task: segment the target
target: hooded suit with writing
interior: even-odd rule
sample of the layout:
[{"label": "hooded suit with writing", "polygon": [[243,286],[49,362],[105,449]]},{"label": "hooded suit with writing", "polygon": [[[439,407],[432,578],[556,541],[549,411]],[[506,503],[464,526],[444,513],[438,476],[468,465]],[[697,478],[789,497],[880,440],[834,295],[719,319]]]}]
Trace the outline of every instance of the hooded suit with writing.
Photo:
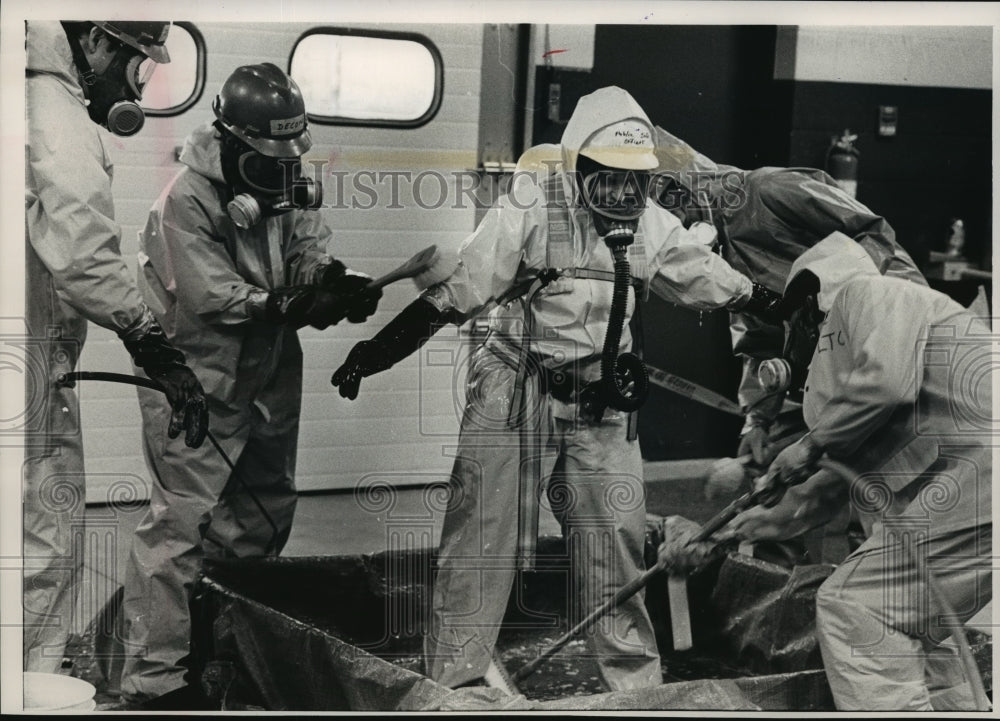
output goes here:
[{"label": "hooded suit with writing", "polygon": [[[806,379],[803,413],[813,443],[833,459],[847,464],[861,475],[850,487],[850,500],[859,510],[878,519],[868,540],[837,568],[817,593],[817,632],[825,667],[838,710],[972,710],[968,685],[953,678],[960,665],[956,657],[942,667],[940,643],[991,599],[992,495],[992,342],[989,327],[950,298],[923,285],[880,275],[869,254],[846,236],[836,233],[799,257],[791,267],[789,284],[806,269],[819,278],[818,308],[826,313]],[[945,602],[958,617],[949,619],[927,576],[933,574]],[[951,668],[951,680],[940,675],[941,667]]]}]

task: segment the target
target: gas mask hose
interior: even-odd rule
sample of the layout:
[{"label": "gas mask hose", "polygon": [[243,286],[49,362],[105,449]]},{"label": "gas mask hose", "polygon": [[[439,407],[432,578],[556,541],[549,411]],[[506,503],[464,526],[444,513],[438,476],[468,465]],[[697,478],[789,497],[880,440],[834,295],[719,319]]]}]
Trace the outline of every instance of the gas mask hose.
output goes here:
[{"label": "gas mask hose", "polygon": [[[624,320],[631,277],[626,245],[616,243],[610,246],[614,259],[614,285],[609,323],[604,343],[601,365],[601,379],[607,404],[615,409],[628,412],[636,410],[645,402],[649,388],[648,376],[644,365],[639,357],[631,353],[619,355],[618,351],[624,326]],[[632,389],[627,388],[632,383]]]},{"label": "gas mask hose", "polygon": [[618,354],[624,326],[631,275],[627,253],[627,249],[634,239],[634,229],[627,223],[613,223],[604,238],[614,258],[614,274],[612,302],[601,358],[601,377],[599,381],[589,384],[583,390],[581,399],[587,415],[600,419],[605,408],[609,406],[617,410],[628,412],[636,411],[646,400],[649,390],[648,374],[642,360],[633,353]]}]

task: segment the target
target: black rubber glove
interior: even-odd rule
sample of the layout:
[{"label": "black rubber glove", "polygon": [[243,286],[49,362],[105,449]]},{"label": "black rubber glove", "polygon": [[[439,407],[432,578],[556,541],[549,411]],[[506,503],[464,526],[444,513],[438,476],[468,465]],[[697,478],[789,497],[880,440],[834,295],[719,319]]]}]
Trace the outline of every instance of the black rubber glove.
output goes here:
[{"label": "black rubber glove", "polygon": [[277,325],[288,325],[296,329],[300,328],[308,323],[308,313],[316,298],[316,287],[308,285],[300,285],[277,288],[268,292],[263,307],[257,310],[251,310],[251,315],[265,322]]},{"label": "black rubber glove", "polygon": [[740,312],[755,314],[767,322],[781,326],[783,321],[779,312],[779,305],[782,299],[781,295],[754,281],[752,294],[750,298],[744,305],[737,309]]},{"label": "black rubber glove", "polygon": [[168,436],[175,439],[184,429],[186,445],[194,449],[201,445],[208,431],[208,416],[207,403],[202,386],[195,375],[185,363],[184,355],[171,345],[159,324],[154,324],[147,334],[136,340],[123,339],[124,344],[136,365],[143,369],[148,377],[158,382],[164,389],[172,410],[171,418],[168,427]]},{"label": "black rubber glove", "polygon": [[346,318],[351,323],[362,323],[376,311],[378,303],[382,296],[382,289],[370,287],[371,277],[354,272],[348,273],[342,263],[335,261],[324,269],[317,280],[317,288],[315,300],[307,315],[307,322],[314,327],[321,330]]},{"label": "black rubber glove", "polygon": [[421,347],[428,339],[449,322],[450,313],[440,311],[428,301],[418,298],[402,311],[371,340],[363,341],[354,346],[345,361],[334,373],[331,379],[332,386],[338,387],[340,395],[351,400],[356,399],[361,379],[388,369]]}]

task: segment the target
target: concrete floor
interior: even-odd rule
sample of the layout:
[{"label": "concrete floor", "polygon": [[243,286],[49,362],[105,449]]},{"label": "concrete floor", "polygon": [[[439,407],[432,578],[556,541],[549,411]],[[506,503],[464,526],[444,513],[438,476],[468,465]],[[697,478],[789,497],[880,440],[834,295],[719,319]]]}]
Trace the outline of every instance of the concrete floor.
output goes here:
[{"label": "concrete floor", "polygon": [[[395,503],[389,513],[364,508],[350,491],[300,495],[293,530],[282,555],[295,556],[357,554],[384,550],[398,543],[400,528],[409,532],[415,544],[437,546],[444,514],[435,504],[428,503],[424,488],[397,489]],[[124,581],[129,551],[135,529],[147,511],[146,503],[129,507],[87,506],[84,525],[85,582],[74,626],[83,629]],[[647,512],[658,515],[680,514],[697,521],[707,520],[722,504],[704,502],[702,494],[703,478],[710,459],[646,464]],[[539,532],[548,535],[559,535],[559,526],[550,512],[542,511]]]},{"label": "concrete floor", "polygon": [[[304,556],[354,554],[384,550],[392,518],[374,514],[359,507],[352,493],[300,495],[292,532],[282,555],[289,556]],[[85,518],[84,581],[75,625],[85,627],[124,581],[130,547],[135,529],[147,511],[147,504],[140,504],[131,509],[112,509],[107,506],[88,506]],[[414,517],[425,511],[422,489],[400,489],[393,515]],[[437,544],[443,516],[437,513],[427,520],[427,527],[433,529],[429,542]]]}]

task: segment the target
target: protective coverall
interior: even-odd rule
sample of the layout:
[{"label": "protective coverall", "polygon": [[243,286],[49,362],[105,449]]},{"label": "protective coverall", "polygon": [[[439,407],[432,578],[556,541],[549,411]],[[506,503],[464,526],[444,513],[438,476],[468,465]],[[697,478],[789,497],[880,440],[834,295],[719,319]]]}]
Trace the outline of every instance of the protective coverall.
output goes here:
[{"label": "protective coverall", "polygon": [[[510,190],[460,246],[460,266],[449,279],[427,290],[423,298],[465,320],[490,308],[488,337],[472,356],[467,379],[467,397],[457,455],[450,482],[451,500],[443,525],[430,625],[424,646],[428,676],[452,688],[485,675],[517,573],[519,477],[532,464],[545,485],[549,503],[562,528],[572,559],[569,614],[578,621],[642,571],[645,522],[642,464],[638,442],[626,436],[627,415],[608,407],[599,423],[582,419],[577,394],[546,393],[539,378],[576,377],[579,387],[600,377],[600,356],[609,321],[613,283],[571,272],[514,302],[495,304],[512,288],[551,264],[547,256],[553,235],[546,191],[533,174],[517,174]],[[653,287],[669,300],[696,309],[713,309],[749,299],[753,284],[690,234],[673,215],[651,204],[639,220],[636,242],[644,252],[632,254],[632,275],[654,279]],[[568,222],[573,254],[568,268],[612,271],[612,254],[597,233],[588,210],[573,201],[577,190],[571,177],[579,151],[598,130],[625,120],[651,131],[647,116],[631,97],[619,90],[613,102],[580,102],[563,135],[559,219]],[[647,687],[663,682],[654,634],[640,592],[587,634],[588,651],[597,659],[603,681],[613,690]],[[514,400],[517,391],[525,393],[523,417]],[[627,351],[633,341],[626,327],[620,348]],[[636,299],[630,293],[625,321],[631,317]]]},{"label": "protective coverall", "polygon": [[169,415],[163,395],[140,388],[145,458],[154,477],[149,510],[137,528],[126,575],[124,609],[128,633],[128,652],[122,684],[123,695],[133,702],[164,695],[185,685],[183,661],[190,648],[189,592],[197,578],[203,554],[238,557],[280,552],[288,537],[296,504],[294,479],[302,381],[302,352],[295,328],[252,320],[247,299],[263,290],[312,283],[316,274],[332,261],[324,248],[332,235],[318,212],[296,211],[268,217],[246,231],[237,229],[226,213],[226,187],[220,162],[220,143],[212,125],[204,125],[187,138],[180,159],[185,168],[168,185],[152,209],[140,239],[139,287],[173,343],[185,353],[205,388],[215,436],[236,467],[237,473],[252,489],[277,527],[272,527],[216,450],[207,443],[195,451],[167,438],[163,431]]},{"label": "protective coverall", "polygon": [[[749,170],[718,164],[660,127],[655,129],[662,171],[691,193],[693,204],[711,208],[710,217],[717,229],[722,254],[730,265],[773,291],[781,292],[792,263],[801,253],[836,231],[856,240],[871,256],[881,273],[927,285],[909,254],[895,241],[895,233],[887,221],[843,191],[827,173],[819,169],[766,167]],[[737,311],[731,314],[730,328],[734,352],[742,356],[744,364],[737,398],[745,415],[744,436],[758,432],[777,448],[805,432],[799,404],[785,402],[784,394],[767,395],[761,387],[757,374],[761,361],[780,356],[785,333],[782,325],[756,315]],[[846,530],[850,515],[846,508],[839,520],[803,539],[816,561],[839,562],[849,553]],[[659,200],[673,210],[683,199],[667,195]],[[739,453],[751,452],[754,439],[746,438]]]},{"label": "protective coverall", "polygon": [[112,189],[112,164],[104,146],[101,130],[89,117],[66,35],[59,22],[31,22],[27,23],[26,110],[26,311],[27,337],[25,345],[26,386],[25,457],[22,482],[24,551],[24,663],[27,670],[53,673],[60,665],[70,632],[79,580],[83,570],[83,553],[73,547],[74,528],[82,522],[85,488],[84,465],[76,391],[54,386],[57,375],[74,370],[86,337],[88,320],[119,333],[143,332],[153,320],[120,253],[120,226],[115,222]]},{"label": "protective coverall", "polygon": [[[732,267],[777,293],[782,291],[792,263],[802,252],[837,231],[856,240],[871,256],[881,273],[927,285],[912,259],[896,241],[894,232],[889,223],[843,191],[827,173],[818,169],[765,167],[749,171],[718,164],[658,126],[655,131],[661,172],[691,192],[694,203],[711,206],[711,218],[717,229],[722,255]],[[761,360],[780,357],[785,329],[758,317],[736,311],[730,318],[734,352],[744,355],[744,370],[738,398],[747,416],[747,428],[757,423],[771,424],[782,406],[782,397],[766,399],[757,379],[757,369]],[[674,209],[683,200],[673,195],[659,199],[666,208]]]},{"label": "protective coverall", "polygon": [[[931,659],[940,653],[939,644],[991,599],[991,434],[992,424],[991,341],[989,328],[948,297],[921,285],[879,275],[870,258],[843,236],[835,235],[801,256],[792,267],[790,278],[806,268],[820,277],[819,309],[827,313],[808,373],[803,411],[813,444],[833,459],[842,461],[863,475],[850,489],[851,503],[881,518],[869,539],[822,584],[817,596],[817,633],[827,674],[838,709],[911,711],[973,708],[968,687],[950,687]],[[941,618],[945,610],[928,587],[927,574],[932,572],[957,618]]]}]

